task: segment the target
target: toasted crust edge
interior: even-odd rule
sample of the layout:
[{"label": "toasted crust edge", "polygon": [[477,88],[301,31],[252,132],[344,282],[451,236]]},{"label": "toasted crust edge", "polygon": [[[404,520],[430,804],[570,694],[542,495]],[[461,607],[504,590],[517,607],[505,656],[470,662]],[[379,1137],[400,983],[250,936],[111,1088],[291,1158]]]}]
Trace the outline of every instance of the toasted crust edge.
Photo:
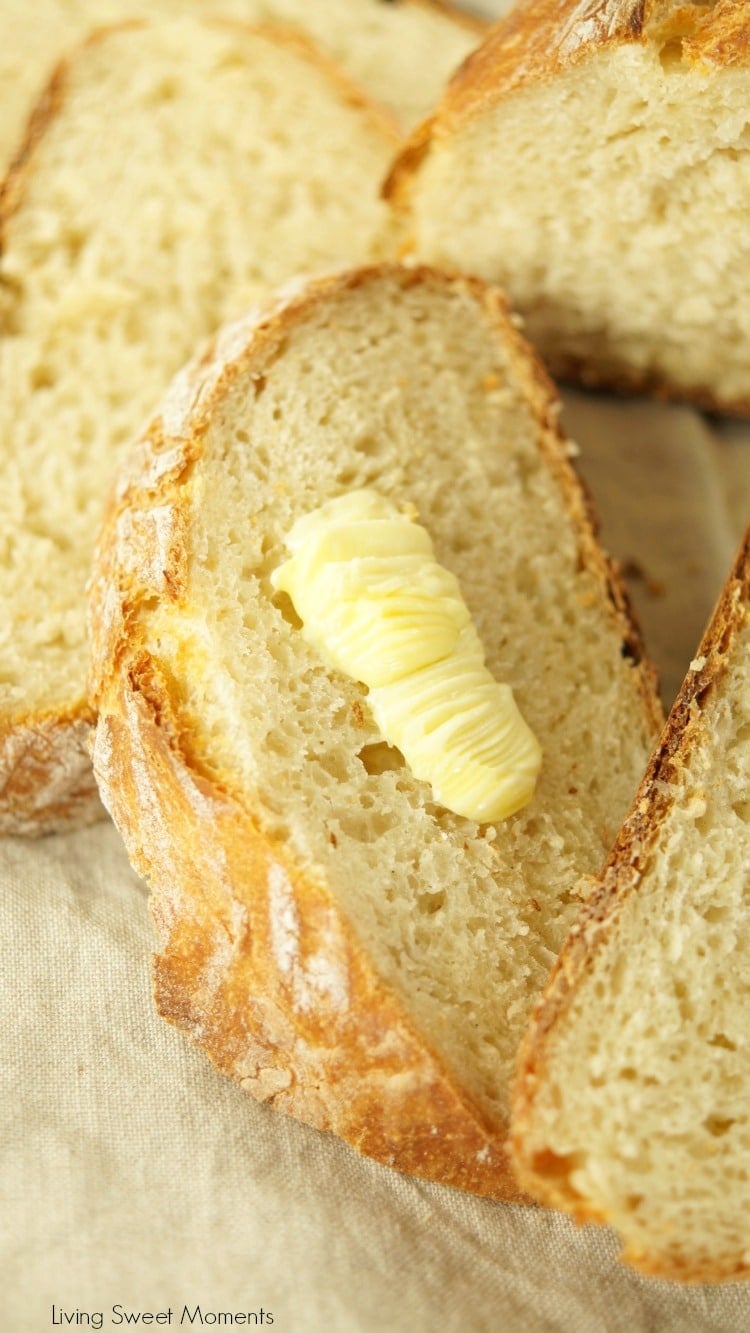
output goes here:
[{"label": "toasted crust edge", "polygon": [[414,142],[439,140],[467,121],[490,110],[524,86],[544,82],[611,47],[625,44],[647,46],[652,43],[662,46],[674,39],[682,40],[686,60],[695,66],[750,67],[750,38],[737,0],[722,0],[710,10],[690,12],[690,6],[674,6],[673,14],[665,14],[662,0],[521,0],[488,29],[484,40],[466,58],[451,77],[438,109],[411,133],[394,163],[384,187],[385,196],[398,203],[407,191],[414,164]]},{"label": "toasted crust edge", "polygon": [[[590,973],[600,950],[605,946],[630,895],[638,891],[660,825],[675,804],[669,789],[677,770],[686,766],[702,725],[702,704],[721,680],[734,637],[750,616],[750,531],[748,527],[696,653],[695,664],[686,677],[606,863],[553,968],[548,985],[538,1001],[519,1052],[512,1094],[512,1128],[509,1149],[519,1182],[540,1202],[569,1212],[578,1223],[594,1222],[607,1225],[610,1219],[596,1204],[582,1198],[567,1180],[565,1165],[551,1151],[543,1156],[528,1151],[526,1135],[533,1119],[536,1090],[544,1081],[549,1048],[559,1024],[564,1023],[577,987]],[[670,1256],[636,1253],[626,1247],[621,1258],[642,1273],[687,1283],[718,1282],[750,1278],[750,1264],[738,1256],[728,1256],[724,1264],[689,1265]]]},{"label": "toasted crust edge", "polygon": [[[375,265],[290,287],[274,301],[219,334],[204,354],[178,378],[161,413],[152,423],[123,473],[100,540],[91,588],[92,694],[99,709],[93,760],[102,796],[124,838],[134,864],[151,882],[153,915],[162,940],[154,971],[157,1008],[165,1019],[187,1030],[221,1070],[236,1078],[254,1095],[319,1128],[332,1130],[362,1152],[399,1170],[499,1199],[527,1202],[508,1169],[504,1132],[486,1124],[414,1029],[401,1001],[378,979],[326,886],[302,875],[260,829],[231,782],[203,772],[160,674],[138,642],[138,603],[143,596],[178,596],[183,583],[179,478],[201,454],[201,439],[215,403],[235,376],[262,379],[264,361],[289,326],[328,294],[348,290],[387,272],[406,285],[428,280],[468,287],[478,296],[508,340],[537,415],[551,466],[581,534],[581,557],[596,574],[628,655],[640,660],[640,645],[617,580],[595,541],[589,508],[561,445],[553,387],[511,323],[503,297],[471,280],[408,267]],[[304,957],[321,947],[342,965],[353,999],[345,1016],[320,1004],[320,1013],[302,1014],[295,998],[304,977]],[[274,957],[270,883],[288,882],[290,910],[296,915],[300,957],[287,974]],[[644,705],[644,724],[653,727],[658,709],[648,663],[635,667]]]},{"label": "toasted crust edge", "polygon": [[[686,59],[695,66],[750,67],[750,30],[735,0],[722,0],[711,10],[690,12],[688,6],[676,6],[674,14],[665,18],[660,0],[541,0],[522,0],[490,28],[484,41],[457,68],[436,111],[407,135],[380,189],[384,198],[392,207],[393,219],[388,238],[400,255],[407,258],[413,246],[409,225],[410,196],[417,173],[435,145],[470,120],[487,112],[525,86],[544,82],[616,45],[664,45],[674,37],[681,38]],[[620,371],[610,373],[592,367],[577,357],[547,357],[548,369],[558,382],[622,394],[646,393],[660,400],[688,403],[706,412],[745,419],[750,416],[750,396],[724,400],[702,387],[688,390],[657,374]]]},{"label": "toasted crust edge", "polygon": [[59,714],[36,714],[13,719],[13,725],[0,729],[0,835],[34,837],[85,826],[105,817],[91,765],[89,746],[93,722],[93,713],[84,700]]}]

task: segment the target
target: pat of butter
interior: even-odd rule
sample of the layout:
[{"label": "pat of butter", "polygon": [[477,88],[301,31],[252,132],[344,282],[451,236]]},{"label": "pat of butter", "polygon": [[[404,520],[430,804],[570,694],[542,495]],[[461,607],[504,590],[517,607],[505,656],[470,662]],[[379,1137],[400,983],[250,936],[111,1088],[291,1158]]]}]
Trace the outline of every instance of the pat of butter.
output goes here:
[{"label": "pat of butter", "polygon": [[430,784],[437,800],[454,812],[480,822],[500,820],[526,804],[533,793],[541,763],[541,749],[518,709],[509,686],[496,682],[484,664],[484,652],[455,576],[436,562],[429,533],[378,492],[363,488],[332,500],[296,521],[286,539],[291,556],[272,574],[273,587],[288,594],[302,623],[302,634],[330,664],[367,686],[374,720],[385,740],[399,749],[415,777]]}]

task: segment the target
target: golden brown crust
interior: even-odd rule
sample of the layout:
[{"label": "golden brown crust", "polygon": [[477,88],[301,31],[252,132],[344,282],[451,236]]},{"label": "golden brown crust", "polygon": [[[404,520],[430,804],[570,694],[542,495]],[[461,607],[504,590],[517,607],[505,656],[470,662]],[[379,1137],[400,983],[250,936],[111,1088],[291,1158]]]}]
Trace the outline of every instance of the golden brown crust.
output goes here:
[{"label": "golden brown crust", "polygon": [[414,172],[436,142],[454,132],[462,123],[489,111],[523,85],[547,79],[601,45],[638,38],[642,32],[644,0],[605,0],[593,3],[577,0],[521,0],[491,28],[484,41],[464,60],[454,74],[434,115],[410,133],[396,158],[383,187],[383,195],[399,210],[407,208],[409,191]]},{"label": "golden brown crust", "polygon": [[669,381],[651,372],[641,373],[619,366],[616,371],[604,371],[581,359],[565,355],[547,354],[546,363],[557,383],[580,387],[590,390],[604,390],[615,395],[632,396],[636,394],[646,394],[661,401],[686,403],[706,413],[741,418],[750,417],[750,396],[730,400],[719,400],[714,393],[705,388],[677,388]]},{"label": "golden brown crust", "polygon": [[738,0],[719,0],[718,4],[708,7],[702,22],[697,22],[693,31],[689,31],[684,35],[683,50],[695,65],[703,64],[726,68],[747,68],[750,64],[750,29],[748,22],[747,5]]},{"label": "golden brown crust", "polygon": [[104,817],[91,765],[88,748],[93,722],[92,712],[82,700],[79,705],[56,715],[33,715],[14,719],[0,730],[0,835],[36,836],[82,826]]},{"label": "golden brown crust", "polygon": [[[449,84],[437,113],[428,121],[431,136],[437,139],[453,132],[461,124],[489,111],[521,87],[546,80],[612,46],[625,43],[663,46],[679,40],[688,63],[723,67],[750,66],[750,34],[744,0],[722,0],[715,6],[678,5],[665,0],[561,0],[521,0],[491,28],[482,44],[461,64]],[[392,169],[388,194],[397,195],[401,180],[400,158]],[[408,139],[402,154],[408,159],[411,144]],[[425,135],[424,125],[413,132],[416,137]]]},{"label": "golden brown crust", "polygon": [[[624,639],[632,635],[614,578],[596,544],[586,508],[557,433],[557,403],[546,375],[509,322],[503,298],[475,282],[418,269],[384,265],[319,279],[276,299],[219,335],[207,352],[180,375],[123,473],[99,545],[91,588],[92,695],[100,710],[93,759],[103,798],[122,833],[134,864],[153,884],[153,913],[162,944],[156,963],[156,1000],[161,1015],[189,1032],[221,1070],[236,1078],[254,1095],[322,1129],[332,1130],[369,1156],[404,1171],[497,1198],[522,1199],[507,1165],[503,1133],[486,1122],[413,1027],[402,1000],[377,977],[325,883],[301,874],[284,849],[265,834],[242,792],[230,780],[203,770],[192,732],[183,724],[167,681],[144,650],[139,624],[140,605],[154,596],[179,600],[187,578],[180,482],[201,452],[206,425],[233,380],[258,381],[291,325],[322,299],[389,274],[405,286],[428,281],[469,287],[497,322],[539,421],[550,463],[581,532],[581,559],[601,581]],[[655,704],[646,665],[637,670],[649,726]],[[309,963],[324,958],[324,984]]]},{"label": "golden brown crust", "polygon": [[612,46],[629,43],[665,45],[671,41],[681,40],[684,57],[692,64],[731,68],[750,66],[750,33],[745,5],[739,0],[721,0],[715,7],[679,6],[658,0],[538,0],[522,0],[492,27],[483,42],[460,66],[449,83],[437,112],[407,138],[385,182],[384,195],[398,207],[405,206],[415,164],[415,149],[418,144],[420,161],[434,142],[450,134],[467,121],[488,112],[523,86],[545,81]]},{"label": "golden brown crust", "polygon": [[[529,1153],[526,1137],[533,1115],[537,1087],[544,1085],[548,1049],[560,1031],[577,990],[592,970],[597,956],[616,929],[618,918],[630,894],[637,892],[661,824],[672,809],[674,785],[678,773],[689,765],[691,753],[703,731],[703,705],[723,676],[734,637],[750,617],[750,532],[748,528],[696,655],[607,860],[553,968],[548,985],[539,1000],[520,1049],[512,1097],[513,1103],[511,1153],[520,1182],[543,1203],[566,1210],[579,1222],[607,1223],[610,1219],[589,1200],[583,1199],[568,1180],[567,1163],[550,1151]],[[672,1256],[635,1254],[626,1250],[622,1257],[645,1274],[693,1282],[723,1281],[750,1276],[750,1265],[744,1259],[728,1257],[725,1265],[690,1265]]]},{"label": "golden brown crust", "polygon": [[[178,741],[179,723],[169,708],[168,687],[145,661],[109,689],[97,734],[95,762],[106,800],[125,837],[137,868],[151,877],[153,916],[162,945],[155,966],[155,998],[160,1015],[189,1033],[222,1072],[238,1080],[252,1095],[318,1128],[334,1132],[367,1155],[397,1169],[487,1195],[520,1200],[499,1136],[480,1118],[412,1028],[401,1002],[382,985],[348,928],[326,886],[303,877],[233,798],[197,772]],[[325,986],[320,985],[319,959],[326,959]],[[158,859],[139,848],[159,846]]]},{"label": "golden brown crust", "polygon": [[[551,0],[521,0],[490,29],[485,39],[455,72],[435,113],[407,136],[383,184],[382,193],[394,209],[393,242],[401,255],[408,255],[415,245],[410,230],[410,194],[421,166],[436,146],[469,122],[483,116],[525,86],[545,82],[612,47],[627,44],[663,48],[679,43],[684,63],[697,67],[750,68],[750,25],[744,0],[722,0],[714,6],[675,4],[673,0]],[[750,398],[719,401],[709,388],[700,385],[691,390],[674,384],[667,378],[620,367],[609,369],[572,356],[547,354],[547,364],[556,381],[628,394],[644,392],[665,400],[689,402],[700,409],[744,418],[750,416]]]}]

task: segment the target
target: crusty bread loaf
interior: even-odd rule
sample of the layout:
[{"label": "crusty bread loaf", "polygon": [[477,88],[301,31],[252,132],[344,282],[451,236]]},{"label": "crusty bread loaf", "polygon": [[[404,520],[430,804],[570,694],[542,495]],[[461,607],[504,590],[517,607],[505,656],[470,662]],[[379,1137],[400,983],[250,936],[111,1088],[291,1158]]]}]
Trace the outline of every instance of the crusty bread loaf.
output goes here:
[{"label": "crusty bread loaf", "polygon": [[403,149],[386,185],[395,210],[395,242],[420,260],[464,267],[504,286],[554,375],[590,384],[677,396],[720,411],[747,414],[750,410],[750,289],[747,216],[750,211],[750,9],[745,0],[703,4],[661,0],[525,0],[500,21],[453,79],[438,110]]},{"label": "crusty bread loaf", "polygon": [[[651,671],[643,661],[616,582],[595,540],[588,511],[558,430],[551,388],[494,291],[434,271],[384,266],[324,278],[218,335],[210,353],[179,376],[125,469],[99,546],[91,592],[96,777],[136,867],[150,879],[161,947],[156,966],[156,1004],[250,1092],[401,1169],[502,1198],[518,1194],[505,1163],[508,1087],[517,1040],[578,905],[568,888],[578,874],[597,869],[640,775],[660,718]],[[291,605],[273,583],[292,523],[324,502],[363,486],[419,513],[440,564],[456,575],[494,675],[510,685],[543,750],[542,773],[532,802],[503,822],[483,825],[448,811],[378,732],[364,686],[333,668],[303,635]]]},{"label": "crusty bread loaf", "polygon": [[566,1209],[579,1219],[612,1223],[625,1239],[625,1258],[644,1272],[685,1281],[715,1281],[750,1277],[747,1170],[750,1151],[750,1097],[747,1056],[750,1022],[750,530],[608,863],[562,952],[548,990],[524,1041],[515,1093],[514,1154],[522,1182],[543,1201]]},{"label": "crusty bread loaf", "polygon": [[0,366],[0,497],[4,558],[0,566],[0,619],[5,637],[0,694],[0,832],[40,832],[93,817],[99,808],[85,745],[90,713],[86,698],[85,585],[96,528],[119,449],[136,434],[172,375],[222,320],[242,311],[259,293],[298,272],[365,257],[380,216],[377,182],[396,141],[388,121],[327,64],[292,34],[186,20],[108,30],[84,46],[59,73],[38,110],[25,150],[0,195],[2,359]]},{"label": "crusty bread loaf", "polygon": [[343,66],[357,83],[396,116],[402,128],[409,128],[433,109],[450,74],[481,38],[489,25],[456,8],[430,0],[253,0],[36,0],[31,4],[0,0],[0,165],[10,160],[32,105],[58,61],[94,28],[136,18],[227,17],[255,24],[280,23],[301,29]]}]

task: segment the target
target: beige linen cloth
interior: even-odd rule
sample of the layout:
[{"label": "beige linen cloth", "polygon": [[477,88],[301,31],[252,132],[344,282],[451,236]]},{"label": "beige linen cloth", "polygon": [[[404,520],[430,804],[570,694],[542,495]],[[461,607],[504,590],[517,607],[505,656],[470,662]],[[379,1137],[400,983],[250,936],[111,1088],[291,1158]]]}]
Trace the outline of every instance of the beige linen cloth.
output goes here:
[{"label": "beige linen cloth", "polygon": [[[0,1136],[0,1331],[23,1333],[66,1327],[129,1327],[124,1315],[172,1313],[171,1327],[218,1327],[217,1314],[261,1314],[283,1333],[522,1330],[526,1333],[678,1333],[701,1329],[736,1333],[750,1328],[750,1285],[687,1289],[639,1277],[618,1263],[616,1237],[603,1229],[580,1229],[555,1213],[496,1204],[400,1176],[361,1158],[348,1147],[254,1103],[154,1014],[150,994],[151,931],[145,887],[130,870],[116,831],[104,824],[84,832],[31,844],[9,839],[0,844],[0,921],[4,962],[0,1021],[5,1081]],[[632,586],[671,694],[690,658],[750,508],[750,428],[732,426],[716,431],[687,409],[567,395],[566,424],[582,450],[581,463],[599,506],[609,547],[636,570]]]},{"label": "beige linen cloth", "polygon": [[[4,1083],[0,1136],[0,1333],[36,1333],[53,1328],[267,1327],[290,1333],[425,1332],[624,1333],[750,1330],[750,1285],[686,1288],[641,1278],[618,1263],[616,1238],[604,1229],[580,1229],[553,1212],[495,1204],[400,1176],[361,1158],[346,1146],[256,1104],[153,1013],[150,991],[151,931],[145,887],[130,869],[116,831],[107,822],[90,830],[29,844],[9,839],[0,844],[0,911],[3,964],[0,1029]],[[581,447],[581,466],[602,516],[605,543],[626,565],[650,649],[661,669],[668,703],[682,678],[750,512],[750,428],[711,425],[690,410],[570,394],[566,398],[565,426]]]}]

